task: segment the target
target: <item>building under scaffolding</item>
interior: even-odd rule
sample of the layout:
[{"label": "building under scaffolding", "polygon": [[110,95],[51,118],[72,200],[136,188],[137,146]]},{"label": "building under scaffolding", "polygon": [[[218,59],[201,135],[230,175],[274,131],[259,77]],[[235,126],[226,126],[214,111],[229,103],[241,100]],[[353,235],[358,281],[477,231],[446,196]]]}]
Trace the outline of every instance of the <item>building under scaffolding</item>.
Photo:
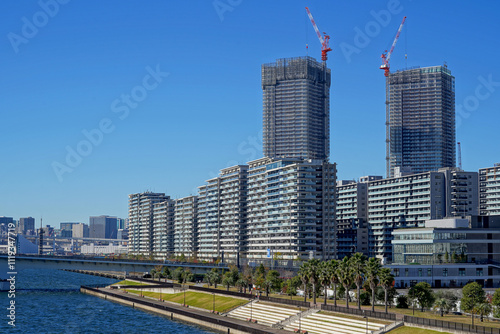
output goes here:
[{"label": "building under scaffolding", "polygon": [[444,167],[455,167],[455,80],[450,71],[446,66],[429,67],[405,70],[392,73],[386,78],[386,146],[387,177],[395,177],[394,169],[398,167],[409,169],[414,173],[419,173],[437,170]]},{"label": "building under scaffolding", "polygon": [[272,158],[328,159],[329,154],[329,92],[331,77],[331,71],[326,66],[326,62],[320,63],[310,57],[299,57],[295,58],[279,59],[274,63],[262,65],[263,111],[263,142],[264,156]]}]

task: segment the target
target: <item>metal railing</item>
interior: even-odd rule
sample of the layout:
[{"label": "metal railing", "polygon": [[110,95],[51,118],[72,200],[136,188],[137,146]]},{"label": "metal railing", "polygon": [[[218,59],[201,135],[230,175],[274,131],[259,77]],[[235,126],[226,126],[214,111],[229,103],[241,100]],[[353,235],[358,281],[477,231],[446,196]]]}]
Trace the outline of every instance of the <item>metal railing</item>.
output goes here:
[{"label": "metal railing", "polygon": [[439,328],[448,329],[473,333],[477,333],[500,334],[500,328],[496,328],[473,325],[469,324],[452,322],[434,319],[431,319],[409,316],[404,315],[403,321],[410,324],[426,326]]},{"label": "metal railing", "polygon": [[364,309],[360,310],[356,308],[348,308],[340,306],[328,305],[321,304],[321,309],[326,311],[337,312],[356,315],[369,317],[393,321],[397,320],[396,314],[392,313],[388,313],[368,310]]}]

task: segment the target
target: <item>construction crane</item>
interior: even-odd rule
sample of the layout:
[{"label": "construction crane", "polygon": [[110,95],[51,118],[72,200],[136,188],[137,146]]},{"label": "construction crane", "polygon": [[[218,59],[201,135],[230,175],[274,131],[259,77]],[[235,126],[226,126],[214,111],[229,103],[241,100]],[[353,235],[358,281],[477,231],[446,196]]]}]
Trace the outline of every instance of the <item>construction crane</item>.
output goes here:
[{"label": "construction crane", "polygon": [[460,142],[456,143],[458,144],[458,167],[461,171],[462,169],[462,165],[461,148],[461,144]]},{"label": "construction crane", "polygon": [[310,11],[308,7],[305,7],[306,10],[310,20],[317,35],[321,44],[321,47],[322,61],[326,62],[327,58],[327,52],[329,52],[333,50],[329,47],[329,42],[330,36],[323,32],[324,36],[324,39],[322,36],[318,28]]},{"label": "construction crane", "polygon": [[386,72],[383,74],[387,77],[389,75],[390,71],[390,66],[389,61],[391,56],[393,52],[398,39],[406,19],[406,15],[402,21],[400,25],[392,45],[390,51],[385,50],[383,54],[381,56],[383,63],[384,64],[380,66],[380,69],[382,69]]}]

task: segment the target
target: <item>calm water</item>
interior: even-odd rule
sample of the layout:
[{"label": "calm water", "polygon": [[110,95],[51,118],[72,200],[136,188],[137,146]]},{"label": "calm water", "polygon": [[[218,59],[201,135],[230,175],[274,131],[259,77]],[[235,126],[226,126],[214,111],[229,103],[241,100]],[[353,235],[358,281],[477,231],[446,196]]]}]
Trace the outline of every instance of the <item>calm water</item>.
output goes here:
[{"label": "calm water", "polygon": [[62,271],[54,269],[24,269],[18,271],[16,286],[16,328],[8,326],[7,309],[9,301],[7,293],[0,292],[1,307],[0,316],[0,333],[154,333],[205,334],[214,333],[189,324],[169,320],[164,317],[80,293],[79,286],[104,283],[113,283],[117,280]]}]

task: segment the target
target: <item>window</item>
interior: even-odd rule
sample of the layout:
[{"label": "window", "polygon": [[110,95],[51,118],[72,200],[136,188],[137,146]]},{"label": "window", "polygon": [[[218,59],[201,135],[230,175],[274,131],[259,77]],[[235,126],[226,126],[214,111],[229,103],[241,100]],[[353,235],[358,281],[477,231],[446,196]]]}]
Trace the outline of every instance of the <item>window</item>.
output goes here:
[{"label": "window", "polygon": [[427,276],[430,276],[428,277],[432,276],[432,270],[433,269],[429,268],[427,270]]},{"label": "window", "polygon": [[407,268],[405,268],[405,276],[408,277],[409,275],[409,269]]},{"label": "window", "polygon": [[459,268],[459,276],[465,276],[465,268]]},{"label": "window", "polygon": [[418,276],[421,277],[422,277],[422,268],[419,268],[418,271]]},{"label": "window", "polygon": [[476,276],[483,276],[483,268],[477,268],[476,271]]},{"label": "window", "polygon": [[444,268],[446,269],[443,269],[443,274],[442,275],[443,277],[447,277],[448,275],[448,268]]},{"label": "window", "polygon": [[400,273],[400,272],[399,268],[396,268],[393,270],[394,274],[395,277],[399,277]]}]

